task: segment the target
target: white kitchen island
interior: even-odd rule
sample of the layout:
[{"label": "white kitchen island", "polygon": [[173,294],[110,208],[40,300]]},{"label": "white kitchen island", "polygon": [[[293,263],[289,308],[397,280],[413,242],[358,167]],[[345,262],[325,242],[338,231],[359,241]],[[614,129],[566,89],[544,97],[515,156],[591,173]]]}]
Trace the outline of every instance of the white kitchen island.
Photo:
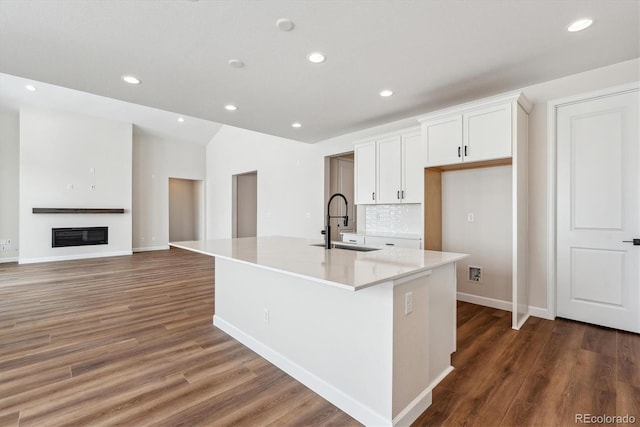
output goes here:
[{"label": "white kitchen island", "polygon": [[373,426],[409,425],[431,404],[432,390],[451,370],[450,357],[456,342],[456,262],[467,255],[399,248],[387,248],[366,252],[342,249],[325,249],[311,244],[321,242],[291,237],[260,237],[237,239],[177,242],[170,245],[216,257],[214,324],[277,366],[362,423]]}]

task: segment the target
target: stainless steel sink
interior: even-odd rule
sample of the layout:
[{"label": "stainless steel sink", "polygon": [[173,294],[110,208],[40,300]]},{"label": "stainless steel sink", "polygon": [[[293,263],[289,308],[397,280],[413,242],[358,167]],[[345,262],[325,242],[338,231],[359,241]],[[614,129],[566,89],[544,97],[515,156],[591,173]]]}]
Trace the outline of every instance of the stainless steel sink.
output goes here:
[{"label": "stainless steel sink", "polygon": [[[377,248],[347,244],[333,243],[332,242],[331,247],[335,249],[341,249],[366,252],[373,251],[381,250],[380,249],[382,248]],[[323,244],[312,244],[309,246],[313,246],[320,247],[324,248],[326,246]]]}]

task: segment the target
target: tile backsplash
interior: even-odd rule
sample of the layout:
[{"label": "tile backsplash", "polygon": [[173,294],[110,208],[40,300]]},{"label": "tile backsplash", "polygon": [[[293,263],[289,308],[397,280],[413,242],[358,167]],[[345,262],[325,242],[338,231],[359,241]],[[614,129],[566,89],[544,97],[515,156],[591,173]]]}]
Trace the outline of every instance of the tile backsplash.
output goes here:
[{"label": "tile backsplash", "polygon": [[366,205],[365,212],[365,233],[369,234],[384,233],[411,233],[420,234],[422,218],[421,213],[421,204],[391,204],[389,205]]}]

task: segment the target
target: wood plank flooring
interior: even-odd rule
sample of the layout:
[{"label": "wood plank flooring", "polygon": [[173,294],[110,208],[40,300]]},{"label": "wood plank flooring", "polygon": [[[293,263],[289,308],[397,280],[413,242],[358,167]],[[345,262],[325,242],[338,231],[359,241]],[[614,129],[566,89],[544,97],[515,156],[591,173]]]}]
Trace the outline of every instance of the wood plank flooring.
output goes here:
[{"label": "wood plank flooring", "polygon": [[[30,265],[0,264],[0,426],[200,425],[215,426],[351,426],[359,423],[251,351],[212,326],[214,259],[178,249],[122,257]],[[519,333],[510,329],[510,313],[464,303],[458,303],[458,350],[452,359],[456,369],[434,391],[434,404],[414,423],[418,426],[457,425],[495,426],[500,425],[574,425],[574,413],[634,415],[640,425],[640,336],[565,320],[549,321],[531,318]]]}]

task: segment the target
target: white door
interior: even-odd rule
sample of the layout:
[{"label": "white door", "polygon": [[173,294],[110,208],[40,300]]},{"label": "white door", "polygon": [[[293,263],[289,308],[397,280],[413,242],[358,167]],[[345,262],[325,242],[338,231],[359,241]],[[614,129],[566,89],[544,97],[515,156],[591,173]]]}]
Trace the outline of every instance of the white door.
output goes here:
[{"label": "white door", "polygon": [[635,91],[568,104],[557,108],[557,240],[557,316],[640,333],[640,247],[624,241],[640,238],[640,205],[639,93]]},{"label": "white door", "polygon": [[376,204],[376,144],[374,140],[372,142],[363,144],[356,146],[354,151],[355,155],[355,164],[354,168],[355,184],[355,204]]},{"label": "white door", "polygon": [[401,199],[402,203],[421,203],[424,196],[423,188],[424,176],[424,169],[423,162],[424,152],[420,133],[402,135],[402,190]]},{"label": "white door", "polygon": [[400,203],[402,186],[401,180],[402,176],[401,140],[399,136],[381,140],[377,142],[377,178],[378,188],[377,203],[387,204]]},{"label": "white door", "polygon": [[463,161],[470,162],[512,157],[511,103],[501,105],[477,110],[469,113],[465,113],[463,119]]},{"label": "white door", "polygon": [[460,163],[462,160],[462,141],[463,137],[462,124],[462,115],[456,115],[445,118],[425,123],[422,126],[422,133],[425,140],[426,152],[426,157],[425,166],[429,167]]}]

